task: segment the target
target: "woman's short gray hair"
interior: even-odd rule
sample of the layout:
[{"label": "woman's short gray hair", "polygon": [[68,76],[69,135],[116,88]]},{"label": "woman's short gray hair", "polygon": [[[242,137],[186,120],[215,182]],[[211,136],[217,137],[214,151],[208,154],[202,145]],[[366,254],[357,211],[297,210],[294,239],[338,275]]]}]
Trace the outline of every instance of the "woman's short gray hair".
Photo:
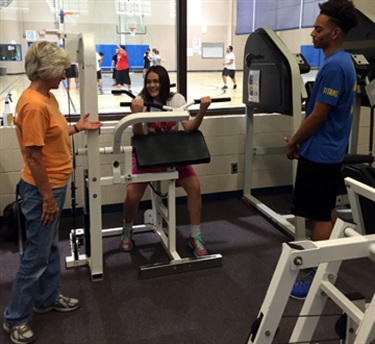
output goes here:
[{"label": "woman's short gray hair", "polygon": [[30,81],[34,81],[40,79],[49,79],[57,77],[61,75],[63,71],[71,65],[71,59],[68,53],[55,44],[47,41],[36,41],[30,47],[25,58],[25,68],[26,74]]}]

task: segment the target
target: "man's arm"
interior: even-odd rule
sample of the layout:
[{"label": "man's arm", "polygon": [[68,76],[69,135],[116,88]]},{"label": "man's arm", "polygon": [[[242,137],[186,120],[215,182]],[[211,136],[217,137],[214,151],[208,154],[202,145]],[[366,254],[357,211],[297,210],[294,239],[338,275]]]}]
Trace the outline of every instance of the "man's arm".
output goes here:
[{"label": "man's arm", "polygon": [[286,142],[286,154],[289,159],[298,158],[298,147],[300,143],[301,143],[316,133],[321,127],[326,120],[331,109],[331,105],[324,103],[316,102],[314,108],[312,112],[301,124],[299,128],[290,140],[286,137],[284,138]]},{"label": "man's arm", "polygon": [[122,55],[126,56],[127,54],[127,53],[119,44],[118,47],[119,51]]}]

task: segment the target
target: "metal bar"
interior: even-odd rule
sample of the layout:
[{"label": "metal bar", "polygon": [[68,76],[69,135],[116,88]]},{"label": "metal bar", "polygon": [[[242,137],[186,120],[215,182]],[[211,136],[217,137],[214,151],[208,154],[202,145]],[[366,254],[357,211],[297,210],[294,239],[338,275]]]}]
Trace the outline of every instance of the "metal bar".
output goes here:
[{"label": "metal bar", "polygon": [[139,269],[140,277],[143,278],[149,278],[166,275],[178,273],[193,271],[222,266],[222,257],[219,253],[202,257],[196,258],[184,258],[180,260],[153,264],[141,266]]},{"label": "metal bar", "polygon": [[181,93],[187,100],[187,56],[186,52],[187,48],[187,0],[180,0],[176,2],[176,21],[177,31],[176,36],[177,40],[176,44],[177,48],[177,92]]}]

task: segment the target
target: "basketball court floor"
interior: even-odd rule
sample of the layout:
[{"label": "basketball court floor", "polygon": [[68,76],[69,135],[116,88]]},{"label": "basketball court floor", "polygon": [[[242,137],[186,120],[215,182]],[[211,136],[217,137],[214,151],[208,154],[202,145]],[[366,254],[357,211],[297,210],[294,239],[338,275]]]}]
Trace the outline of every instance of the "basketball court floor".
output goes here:
[{"label": "basketball court floor", "polygon": [[[187,78],[188,101],[206,96],[213,98],[231,97],[231,102],[212,103],[210,108],[236,107],[243,106],[242,97],[242,81],[243,75],[242,71],[236,72],[237,85],[237,89],[233,89],[233,83],[228,78],[228,90],[222,90],[223,83],[220,70],[214,72],[189,72]],[[112,114],[116,113],[129,112],[129,108],[120,107],[119,102],[126,102],[131,100],[128,95],[113,96],[111,91],[118,88],[112,86],[113,84],[112,73],[102,73],[103,79],[103,88],[104,94],[98,94],[98,106],[100,114]],[[0,113],[3,113],[5,98],[8,93],[11,93],[13,102],[11,106],[13,112],[18,99],[24,89],[28,87],[30,83],[25,74],[12,75],[0,76],[0,97],[1,101],[0,108]],[[61,83],[59,89],[53,91],[56,96],[63,114],[76,114],[80,112],[79,95],[79,89],[76,89],[75,81],[72,78],[69,93],[65,88],[66,80]],[[139,93],[143,86],[143,78],[141,72],[131,72],[132,91],[135,95]],[[176,72],[170,72],[171,83],[176,83]],[[170,90],[177,92],[177,88],[175,87]],[[71,102],[68,102],[70,96]],[[190,109],[194,109],[193,105]]]}]

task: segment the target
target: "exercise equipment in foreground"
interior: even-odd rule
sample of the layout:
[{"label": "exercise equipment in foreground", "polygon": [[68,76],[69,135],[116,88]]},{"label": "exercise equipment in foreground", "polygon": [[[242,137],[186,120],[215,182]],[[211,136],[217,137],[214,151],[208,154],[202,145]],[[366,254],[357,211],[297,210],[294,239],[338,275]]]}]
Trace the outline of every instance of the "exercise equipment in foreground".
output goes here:
[{"label": "exercise equipment in foreground", "polygon": [[346,343],[362,344],[375,342],[375,292],[369,304],[361,297],[352,298],[348,295],[344,295],[335,285],[339,269],[343,261],[360,258],[368,258],[375,261],[375,237],[374,228],[367,228],[365,218],[374,214],[362,210],[360,198],[364,197],[375,205],[375,188],[348,177],[345,180],[353,216],[353,222],[346,222],[340,219],[337,220],[329,240],[313,242],[309,241],[298,241],[283,244],[281,255],[257,318],[253,324],[247,343],[265,344],[273,342],[277,333],[278,327],[290,295],[293,286],[301,269],[311,268],[319,266],[290,338],[290,343],[310,343],[323,311],[326,302],[328,298],[341,308],[345,316],[336,323],[336,331]]}]

